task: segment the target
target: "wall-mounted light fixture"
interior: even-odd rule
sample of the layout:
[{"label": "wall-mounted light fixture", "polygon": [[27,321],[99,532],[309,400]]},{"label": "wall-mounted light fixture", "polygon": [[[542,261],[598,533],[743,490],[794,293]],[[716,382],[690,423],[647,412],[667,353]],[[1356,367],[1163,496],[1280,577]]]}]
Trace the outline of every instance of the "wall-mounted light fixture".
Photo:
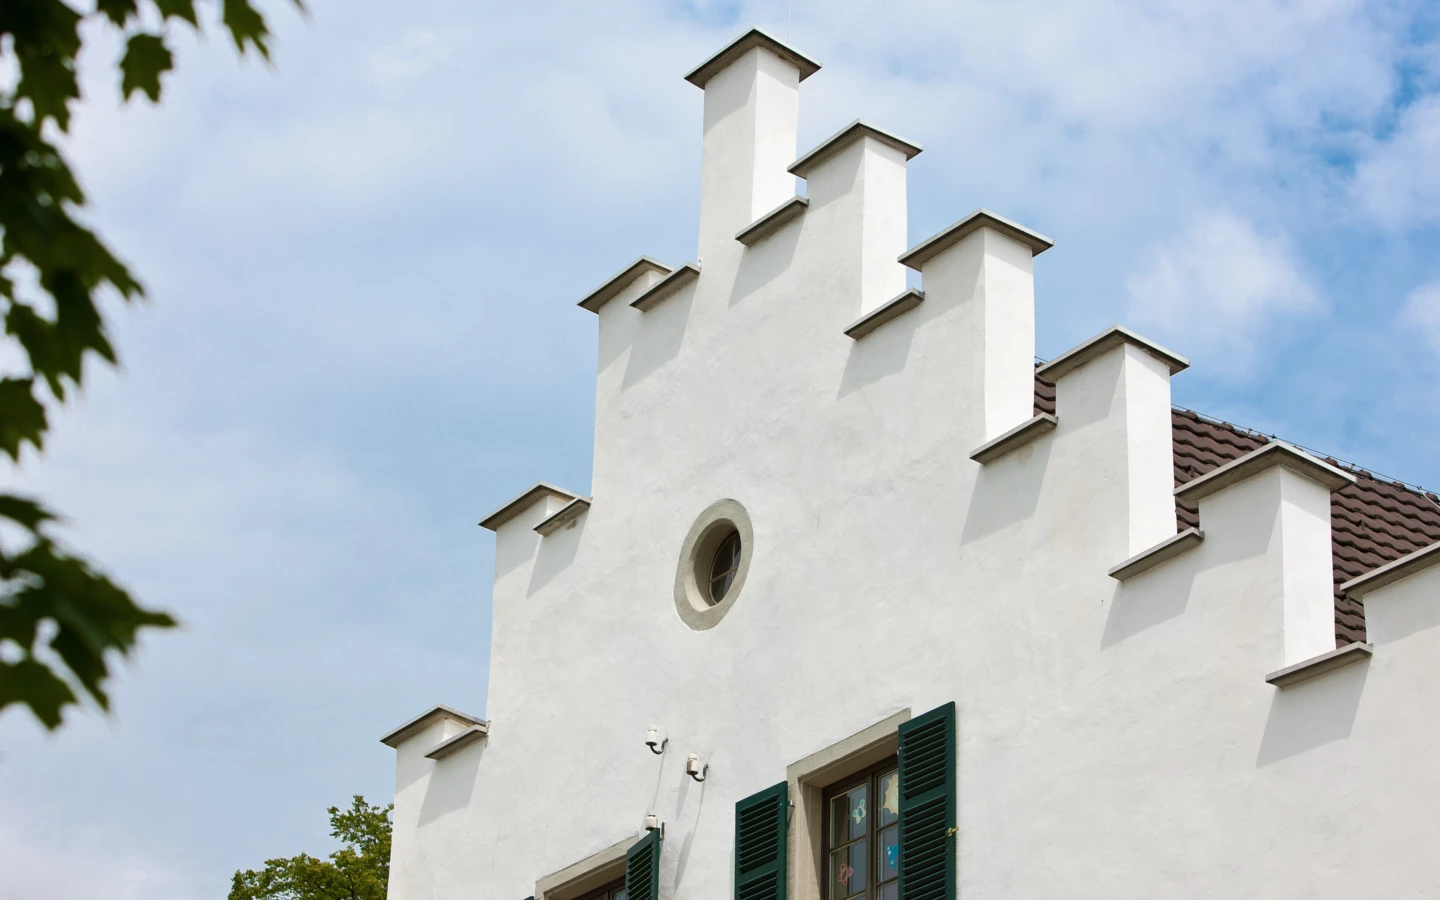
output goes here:
[{"label": "wall-mounted light fixture", "polygon": [[705,781],[708,774],[708,762],[702,765],[697,754],[690,754],[687,759],[686,768],[686,773],[697,782],[701,782]]},{"label": "wall-mounted light fixture", "polygon": [[665,747],[668,742],[668,738],[661,735],[659,727],[651,724],[647,732],[646,744],[652,752],[657,755],[663,754]]}]

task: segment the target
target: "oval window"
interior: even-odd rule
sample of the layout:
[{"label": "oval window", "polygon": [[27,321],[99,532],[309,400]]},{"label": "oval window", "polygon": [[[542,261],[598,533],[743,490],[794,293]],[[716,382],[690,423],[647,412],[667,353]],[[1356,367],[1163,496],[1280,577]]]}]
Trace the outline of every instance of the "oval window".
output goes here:
[{"label": "oval window", "polygon": [[678,559],[674,587],[675,607],[680,618],[691,630],[702,631],[715,627],[726,615],[744,589],[751,561],[756,549],[754,530],[748,514],[742,505],[733,499],[722,499],[711,504],[695,520],[683,542]]}]

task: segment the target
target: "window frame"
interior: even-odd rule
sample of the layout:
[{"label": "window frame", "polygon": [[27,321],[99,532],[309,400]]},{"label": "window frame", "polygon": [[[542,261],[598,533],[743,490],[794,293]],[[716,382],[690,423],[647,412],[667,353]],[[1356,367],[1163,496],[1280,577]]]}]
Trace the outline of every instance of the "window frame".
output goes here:
[{"label": "window frame", "polygon": [[622,900],[625,896],[626,878],[623,873],[619,878],[601,886],[594,888],[579,896],[574,900]]},{"label": "window frame", "polygon": [[[822,810],[819,875],[821,900],[878,900],[880,885],[875,877],[880,871],[878,860],[880,850],[879,833],[897,824],[879,826],[879,786],[881,777],[893,771],[898,775],[898,754],[883,759],[826,786],[821,793]],[[863,784],[867,786],[867,802],[872,803],[866,817],[866,832],[863,839],[867,844],[867,884],[863,895],[850,894],[845,897],[834,897],[830,867],[831,855],[837,848],[833,844],[832,800],[853,790]],[[898,871],[895,876],[886,880],[886,884],[898,880]]]}]

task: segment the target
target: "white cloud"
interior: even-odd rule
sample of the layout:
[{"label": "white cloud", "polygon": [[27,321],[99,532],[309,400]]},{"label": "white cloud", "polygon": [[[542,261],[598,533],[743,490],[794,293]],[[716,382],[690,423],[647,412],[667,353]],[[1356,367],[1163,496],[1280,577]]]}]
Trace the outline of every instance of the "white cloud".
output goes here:
[{"label": "white cloud", "polygon": [[1430,96],[1414,103],[1404,110],[1391,136],[1374,148],[1368,158],[1357,167],[1353,189],[1358,202],[1365,210],[1387,226],[1399,228],[1440,220],[1440,96]]},{"label": "white cloud", "polygon": [[1252,364],[1261,337],[1276,337],[1274,326],[1283,318],[1314,313],[1322,307],[1315,292],[1300,272],[1284,237],[1262,236],[1247,222],[1228,211],[1211,211],[1196,218],[1189,229],[1154,249],[1143,268],[1125,281],[1130,298],[1130,315],[1137,325],[1159,328],[1158,334],[1181,345],[1174,348],[1183,353],[1207,351],[1213,362],[1227,364],[1222,368],[1245,370]]},{"label": "white cloud", "polygon": [[1420,286],[1409,294],[1400,316],[1401,324],[1415,329],[1419,335],[1436,353],[1440,355],[1440,279]]},{"label": "white cloud", "polygon": [[73,900],[84,897],[104,897],[114,900],[198,900],[204,895],[168,862],[117,850],[115,837],[93,828],[77,828],[66,843],[50,843],[11,827],[0,827],[0,869],[4,874],[6,896],[21,900]]}]

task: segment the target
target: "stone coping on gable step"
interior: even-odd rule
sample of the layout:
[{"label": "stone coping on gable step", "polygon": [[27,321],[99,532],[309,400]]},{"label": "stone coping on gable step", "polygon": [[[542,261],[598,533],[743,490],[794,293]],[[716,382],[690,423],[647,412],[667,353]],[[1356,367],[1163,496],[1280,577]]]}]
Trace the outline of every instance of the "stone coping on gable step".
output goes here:
[{"label": "stone coping on gable step", "polygon": [[901,264],[920,272],[925,263],[981,228],[988,227],[1030,247],[1033,255],[1037,255],[1054,246],[1053,240],[1021,225],[982,208],[975,211],[907,251],[897,259]]},{"label": "stone coping on gable step", "polygon": [[862,316],[845,329],[844,333],[853,339],[858,340],[903,314],[919,306],[924,299],[924,291],[912,288],[905,291],[868,313]]},{"label": "stone coping on gable step", "polygon": [[672,268],[647,256],[641,256],[595,289],[577,304],[581,308],[597,313],[603,305],[616,296],[643,274],[652,271],[662,275],[670,275]]},{"label": "stone coping on gable step", "polygon": [[1135,555],[1109,570],[1109,576],[1119,581],[1124,582],[1169,560],[1199,545],[1204,539],[1204,533],[1197,528],[1188,528],[1154,546]]},{"label": "stone coping on gable step", "polygon": [[1173,494],[1179,498],[1194,503],[1223,489],[1276,466],[1283,466],[1318,483],[1332,491],[1356,482],[1356,477],[1310,455],[1283,441],[1275,440],[1175,489]]},{"label": "stone coping on gable step", "polygon": [[693,263],[685,263],[663,278],[631,302],[631,306],[642,311],[647,311],[664,299],[680,289],[698,279],[700,272],[699,266]]},{"label": "stone coping on gable step", "polygon": [[746,246],[754,245],[780,228],[804,214],[808,206],[808,198],[795,196],[776,207],[736,234],[735,239]]},{"label": "stone coping on gable step", "polygon": [[799,81],[803,81],[821,68],[820,64],[762,30],[758,28],[752,28],[695,68],[684,77],[686,81],[702,89],[712,77],[739,59],[752,49],[758,47],[765,49],[795,67],[799,72]]},{"label": "stone coping on gable step", "polygon": [[382,737],[379,742],[396,749],[403,742],[436,722],[449,719],[464,725],[478,727],[488,730],[488,722],[442,704],[438,704],[420,715],[405,722]]},{"label": "stone coping on gable step", "polygon": [[1058,422],[1056,416],[1045,413],[1041,413],[984,444],[979,447],[970,454],[970,458],[984,465],[1001,457],[1045,434],[1053,431]]},{"label": "stone coping on gable step", "polygon": [[536,502],[546,497],[551,496],[571,501],[578,499],[580,495],[544,482],[540,482],[501,506],[478,523],[480,527],[495,531],[498,527]]},{"label": "stone coping on gable step", "polygon": [[1339,668],[1371,658],[1373,654],[1372,644],[1356,642],[1330,651],[1273,672],[1266,676],[1266,682],[1280,688],[1287,687]]},{"label": "stone coping on gable step", "polygon": [[863,121],[856,119],[792,163],[786,170],[800,178],[808,178],[811,171],[840,152],[853,142],[865,137],[870,137],[901,152],[907,161],[923,151],[921,146]]},{"label": "stone coping on gable step", "polygon": [[488,727],[481,725],[474,725],[439,743],[424,755],[428,758],[437,761],[443,759],[484,738],[488,733]]},{"label": "stone coping on gable step", "polygon": [[1340,587],[1340,591],[1357,599],[1363,598],[1365,594],[1390,585],[1440,562],[1440,542],[1436,542],[1344,583]]},{"label": "stone coping on gable step", "polygon": [[1116,325],[1037,368],[1036,377],[1051,383],[1113,348],[1129,343],[1139,347],[1168,365],[1172,376],[1190,367],[1189,360],[1122,326]]},{"label": "stone coping on gable step", "polygon": [[543,536],[548,536],[562,526],[576,519],[590,508],[592,501],[588,498],[578,497],[535,526],[533,530]]}]

